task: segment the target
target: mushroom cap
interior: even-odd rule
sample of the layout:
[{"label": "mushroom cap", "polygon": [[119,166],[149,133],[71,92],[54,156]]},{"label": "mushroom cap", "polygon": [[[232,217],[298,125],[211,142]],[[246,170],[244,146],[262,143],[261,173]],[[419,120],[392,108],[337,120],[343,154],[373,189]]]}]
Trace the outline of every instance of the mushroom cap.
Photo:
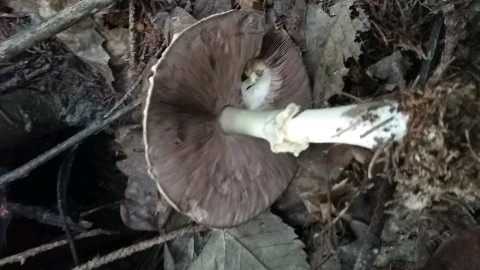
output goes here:
[{"label": "mushroom cap", "polygon": [[263,13],[251,10],[234,10],[213,15],[195,24],[181,33],[167,49],[152,70],[144,114],[144,139],[149,172],[161,193],[176,210],[188,216],[197,222],[211,227],[224,228],[239,225],[257,216],[269,207],[287,187],[296,172],[297,164],[290,154],[276,154],[271,152],[268,142],[260,139],[239,135],[228,135],[222,132],[217,119],[225,106],[242,106],[242,97],[240,89],[242,73],[247,62],[263,54],[275,70],[298,75],[284,74],[294,78],[294,82],[277,78],[269,99],[273,108],[283,107],[292,101],[305,106],[311,101],[309,84],[299,51],[294,51],[301,61],[293,61],[293,68],[288,64],[281,66],[280,62],[291,58],[288,45],[281,45],[272,51],[262,46],[264,37],[267,32]]}]

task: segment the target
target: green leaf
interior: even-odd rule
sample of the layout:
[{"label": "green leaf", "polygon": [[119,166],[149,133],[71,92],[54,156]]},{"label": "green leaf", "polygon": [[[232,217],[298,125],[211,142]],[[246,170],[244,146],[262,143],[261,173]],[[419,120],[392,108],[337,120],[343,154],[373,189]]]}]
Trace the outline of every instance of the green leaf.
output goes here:
[{"label": "green leaf", "polygon": [[281,221],[279,217],[267,212],[247,223],[236,228],[213,231],[210,238],[202,252],[188,269],[193,270],[219,270],[223,269],[228,270],[280,269],[284,270],[291,269],[311,269],[306,260],[307,255],[303,249],[304,245],[298,238],[293,229]]}]

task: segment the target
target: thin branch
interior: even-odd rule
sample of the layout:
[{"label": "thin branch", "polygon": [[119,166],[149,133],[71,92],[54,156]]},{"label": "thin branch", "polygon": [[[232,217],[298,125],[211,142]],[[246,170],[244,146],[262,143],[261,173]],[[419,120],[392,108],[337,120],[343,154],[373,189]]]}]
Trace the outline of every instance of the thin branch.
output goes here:
[{"label": "thin branch", "polygon": [[158,245],[176,238],[184,235],[204,230],[204,228],[195,226],[196,227],[188,227],[177,230],[164,235],[161,235],[151,239],[143,241],[139,243],[117,250],[106,255],[100,257],[96,257],[88,262],[80,266],[74,268],[73,270],[86,270],[95,269],[115,261],[129,256],[134,254],[148,249],[156,245]]},{"label": "thin branch", "polygon": [[28,175],[32,171],[63,152],[79,143],[88,137],[102,130],[126,114],[132,111],[142,103],[143,99],[137,99],[136,101],[124,107],[108,118],[96,121],[78,133],[44,153],[31,160],[25,164],[8,173],[0,176],[0,186],[2,186],[24,177]]},{"label": "thin branch", "polygon": [[373,263],[376,256],[375,249],[379,247],[381,243],[381,236],[385,222],[386,222],[387,216],[385,213],[386,204],[393,196],[396,187],[394,184],[390,183],[387,177],[378,177],[376,182],[380,184],[380,187],[378,193],[378,197],[375,208],[366,237],[356,261],[354,266],[354,270],[368,270],[373,268]]},{"label": "thin branch", "polygon": [[67,222],[66,209],[67,208],[66,201],[66,190],[70,181],[71,169],[76,155],[76,151],[77,147],[75,146],[67,155],[65,159],[62,163],[59,170],[57,178],[57,207],[63,222],[63,228],[65,232],[66,237],[69,243],[69,246],[71,251],[75,266],[78,266],[80,263],[77,250],[69,227]]},{"label": "thin branch", "polygon": [[[15,263],[19,263],[24,264],[27,258],[28,258],[53,249],[64,245],[69,242],[66,240],[61,240],[56,242],[50,243],[34,248],[25,251],[5,258],[0,259],[0,266]],[[76,240],[93,237],[101,235],[111,235],[115,233],[104,230],[98,229],[79,234],[74,237]]]},{"label": "thin branch", "polygon": [[435,55],[435,52],[437,48],[439,38],[443,23],[443,17],[437,17],[433,23],[433,24],[430,36],[427,54],[427,58],[422,63],[419,76],[419,83],[422,88],[426,85],[431,68],[432,61]]},{"label": "thin branch", "polygon": [[469,132],[466,128],[465,132],[465,136],[467,141],[467,145],[472,155],[476,161],[480,163],[480,158],[476,152],[474,150],[471,144],[469,133]]},{"label": "thin branch", "polygon": [[70,27],[93,13],[97,12],[102,9],[107,7],[111,4],[119,0],[82,0],[75,4],[70,6],[59,12],[44,22],[37,25],[34,25],[14,35],[0,43],[0,63],[5,62],[37,43],[45,40]]},{"label": "thin branch", "polygon": [[[16,215],[29,219],[34,220],[40,223],[52,226],[62,227],[64,222],[63,222],[61,217],[55,213],[49,210],[36,206],[23,205],[16,203],[8,202],[7,204],[9,209]],[[73,222],[71,218],[67,217],[67,225],[75,231],[84,231],[90,228],[92,225],[89,221],[82,221],[82,220],[77,223]]]}]

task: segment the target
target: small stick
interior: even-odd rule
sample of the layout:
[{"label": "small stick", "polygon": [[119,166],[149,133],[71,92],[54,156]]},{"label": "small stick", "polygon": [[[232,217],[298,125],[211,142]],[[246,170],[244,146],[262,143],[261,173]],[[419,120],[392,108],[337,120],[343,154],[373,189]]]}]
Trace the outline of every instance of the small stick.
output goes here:
[{"label": "small stick", "polygon": [[375,208],[373,216],[371,220],[367,235],[361,249],[354,266],[354,270],[368,270],[373,268],[373,263],[376,256],[375,248],[378,248],[381,242],[381,236],[383,228],[387,218],[387,216],[385,213],[385,208],[386,204],[392,197],[394,193],[396,186],[390,183],[388,179],[389,178],[379,177],[377,179],[377,183],[380,182],[380,188],[378,192],[378,197]]},{"label": "small stick", "polygon": [[426,84],[430,70],[432,61],[434,57],[437,48],[439,36],[442,28],[443,22],[443,17],[438,17],[434,22],[433,24],[431,33],[429,41],[429,47],[427,53],[427,59],[423,61],[421,67],[419,77],[419,83],[421,87],[424,87]]},{"label": "small stick", "polygon": [[[13,214],[27,219],[34,220],[40,223],[52,226],[61,227],[63,226],[63,222],[60,216],[46,209],[36,206],[23,205],[16,203],[8,202],[7,205]],[[90,228],[92,226],[91,222],[83,221],[82,220],[77,223],[73,222],[71,218],[67,217],[67,224],[72,230],[77,231],[84,231]]]},{"label": "small stick", "polygon": [[102,9],[107,7],[111,4],[119,0],[82,0],[75,4],[70,6],[59,12],[44,22],[37,25],[34,25],[14,35],[0,43],[0,63],[5,62],[37,43],[45,40],[70,27],[93,13],[97,12]]},{"label": "small stick", "polygon": [[121,109],[110,117],[106,119],[96,121],[84,129],[53,148],[40,155],[21,166],[10,172],[0,176],[0,186],[2,186],[24,177],[28,175],[34,169],[44,164],[51,159],[57,156],[68,149],[76,145],[86,138],[102,130],[107,126],[133,110],[142,103],[143,99],[137,99],[137,100]]},{"label": "small stick", "polygon": [[465,130],[465,136],[467,141],[467,145],[472,155],[476,161],[480,163],[480,158],[476,152],[474,150],[471,144],[469,133],[469,132],[466,128]]},{"label": "small stick", "polygon": [[67,222],[66,209],[67,208],[66,201],[66,190],[70,181],[71,170],[76,154],[76,145],[67,155],[65,159],[62,163],[59,170],[57,178],[57,206],[59,213],[62,218],[64,231],[69,244],[75,266],[78,266],[80,263],[77,250],[73,239],[72,234]]},{"label": "small stick", "polygon": [[[64,245],[68,243],[68,240],[61,240],[56,242],[50,243],[34,248],[25,251],[11,256],[0,259],[0,266],[6,265],[8,264],[17,263],[17,262],[21,264],[25,263],[26,259],[28,258],[53,249]],[[111,235],[114,233],[104,230],[98,229],[79,234],[74,237],[76,240],[93,237],[101,235]]]},{"label": "small stick", "polygon": [[102,266],[123,258],[127,257],[134,254],[148,249],[156,245],[158,245],[176,238],[184,235],[196,232],[203,230],[203,227],[194,226],[196,227],[188,227],[173,231],[167,234],[158,236],[154,238],[146,240],[141,242],[112,252],[106,255],[100,257],[96,257],[88,262],[80,266],[74,268],[73,270],[86,270],[95,269]]}]

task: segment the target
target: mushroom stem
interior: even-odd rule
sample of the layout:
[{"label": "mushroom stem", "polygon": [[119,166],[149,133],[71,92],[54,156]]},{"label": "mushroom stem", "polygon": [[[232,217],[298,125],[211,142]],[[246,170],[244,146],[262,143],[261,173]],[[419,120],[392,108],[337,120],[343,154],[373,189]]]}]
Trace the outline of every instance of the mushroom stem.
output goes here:
[{"label": "mushroom stem", "polygon": [[321,109],[308,109],[299,113],[300,107],[295,104],[290,104],[283,110],[261,111],[254,111],[228,107],[223,110],[219,120],[223,131],[229,134],[247,135],[267,140],[270,144],[272,151],[276,153],[283,152],[290,152],[297,156],[304,150],[308,148],[309,143],[335,143],[355,145],[371,149],[388,140],[400,141],[407,134],[409,115],[400,110],[397,102],[389,101],[380,102],[371,102],[360,104]]}]

